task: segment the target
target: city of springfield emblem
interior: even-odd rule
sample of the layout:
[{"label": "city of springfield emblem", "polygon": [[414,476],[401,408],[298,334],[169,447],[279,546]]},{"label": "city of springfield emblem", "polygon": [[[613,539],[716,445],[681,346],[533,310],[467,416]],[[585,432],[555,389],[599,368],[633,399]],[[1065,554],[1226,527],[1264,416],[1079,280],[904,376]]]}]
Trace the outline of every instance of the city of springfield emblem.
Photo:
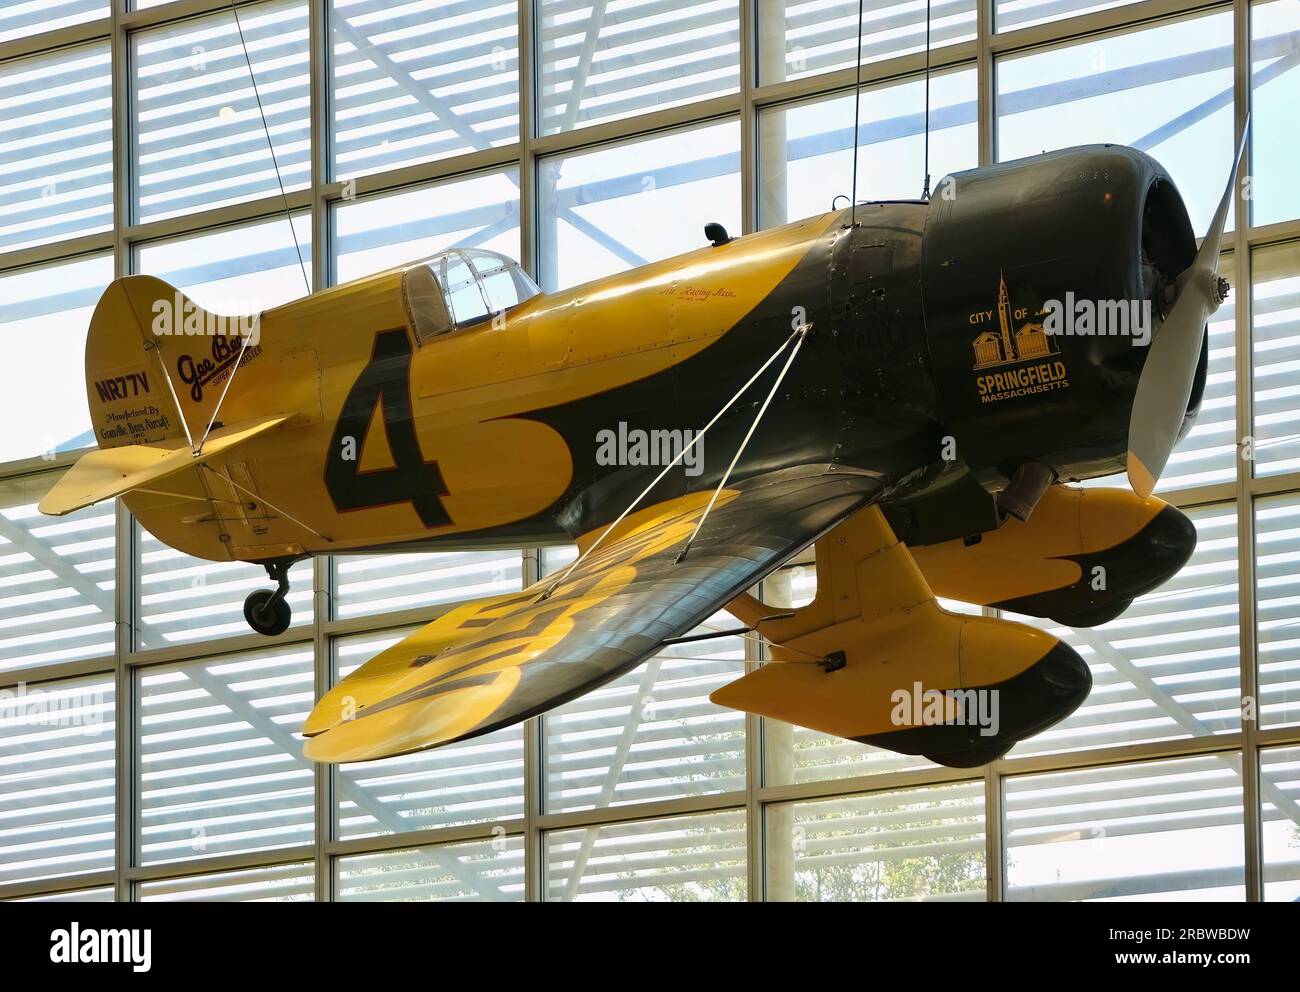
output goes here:
[{"label": "city of springfield emblem", "polygon": [[1065,364],[1056,358],[1060,351],[1041,323],[1026,321],[1029,314],[1026,308],[1012,309],[1004,276],[1000,280],[996,311],[977,311],[969,316],[972,325],[991,324],[996,316],[999,330],[987,329],[973,340],[974,370],[1003,369],[977,376],[977,389],[982,403],[992,403],[1014,398],[1040,394],[1068,387]]}]

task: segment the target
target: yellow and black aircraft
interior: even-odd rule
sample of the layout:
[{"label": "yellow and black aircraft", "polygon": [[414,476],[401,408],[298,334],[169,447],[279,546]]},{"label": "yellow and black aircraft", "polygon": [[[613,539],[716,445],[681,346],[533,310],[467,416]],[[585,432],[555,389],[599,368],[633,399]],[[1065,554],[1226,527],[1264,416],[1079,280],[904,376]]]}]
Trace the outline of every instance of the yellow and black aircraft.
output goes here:
[{"label": "yellow and black aircraft", "polygon": [[[205,312],[164,282],[143,274],[115,280],[97,305],[86,345],[87,396],[98,442],[47,495],[40,509],[57,515],[118,495],[152,534],[190,556],[261,563],[277,586],[251,595],[244,610],[252,628],[271,635],[288,627],[287,567],[312,554],[578,543],[578,561],[522,591],[459,606],[374,658],[322,698],[305,725],[306,753],[319,761],[359,761],[430,748],[486,733],[550,709],[626,672],[724,607],[770,643],[770,662],[714,693],[716,702],[956,766],[981,764],[1075,710],[1091,688],[1089,669],[1068,645],[1034,626],[940,609],[935,594],[1080,625],[1101,623],[1181,568],[1196,542],[1187,517],[1150,494],[1170,450],[1195,417],[1206,375],[1206,321],[1226,289],[1214,272],[1228,195],[1199,251],[1175,184],[1152,158],[1125,147],[1091,146],[949,175],[933,200],[867,203],[733,240],[716,224],[699,250],[560,292],[543,294],[514,262],[489,252],[454,249],[239,320]],[[1044,308],[1067,294],[1096,301],[1134,301],[1154,308],[1154,337],[1049,335]],[[749,595],[758,581],[814,543],[818,586],[813,603],[780,611]],[[638,431],[641,438],[680,439],[672,458],[602,458],[601,445]],[[997,691],[1001,716],[996,730],[961,719],[962,692]],[[941,694],[937,720],[898,714],[898,689]],[[1068,485],[1126,469],[1136,492]]]}]

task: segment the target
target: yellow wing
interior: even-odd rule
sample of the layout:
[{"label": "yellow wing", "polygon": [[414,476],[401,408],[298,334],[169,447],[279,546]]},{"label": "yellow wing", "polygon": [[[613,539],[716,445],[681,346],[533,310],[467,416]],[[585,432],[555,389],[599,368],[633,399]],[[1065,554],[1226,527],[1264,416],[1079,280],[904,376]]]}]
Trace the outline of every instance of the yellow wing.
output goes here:
[{"label": "yellow wing", "polygon": [[569,573],[545,579],[524,591],[456,609],[384,652],[346,678],[320,701],[305,725],[307,757],[330,762],[367,760],[434,747],[492,731],[555,707],[623,674],[660,649],[666,639],[684,634],[876,495],[878,484],[864,477],[831,473],[819,466],[747,479],[723,492],[683,561],[676,559],[706,508],[709,492],[677,497],[630,516]]}]

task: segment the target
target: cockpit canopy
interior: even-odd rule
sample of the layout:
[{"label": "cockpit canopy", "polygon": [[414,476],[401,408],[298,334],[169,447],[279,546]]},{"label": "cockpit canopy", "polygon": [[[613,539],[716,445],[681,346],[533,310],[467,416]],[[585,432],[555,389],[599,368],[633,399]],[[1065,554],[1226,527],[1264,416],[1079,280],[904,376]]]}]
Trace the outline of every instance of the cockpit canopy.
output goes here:
[{"label": "cockpit canopy", "polygon": [[422,343],[452,330],[483,322],[540,293],[540,289],[515,261],[501,254],[487,250],[452,248],[412,264],[402,274],[403,300],[409,319],[418,339]]}]

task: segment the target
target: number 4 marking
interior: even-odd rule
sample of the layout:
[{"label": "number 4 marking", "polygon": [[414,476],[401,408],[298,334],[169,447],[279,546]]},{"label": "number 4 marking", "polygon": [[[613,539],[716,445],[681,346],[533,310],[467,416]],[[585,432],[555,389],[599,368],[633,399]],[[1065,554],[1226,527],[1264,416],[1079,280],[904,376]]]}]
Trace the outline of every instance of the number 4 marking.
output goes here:
[{"label": "number 4 marking", "polygon": [[[326,466],[326,488],[338,512],[410,502],[426,527],[444,526],[453,523],[440,498],[449,494],[436,461],[425,462],[415,432],[410,391],[411,346],[404,328],[377,333],[371,357],[346,397],[332,438]],[[356,448],[365,436],[378,404],[394,467],[377,471],[360,472],[360,458]],[[344,458],[345,440],[354,438],[352,458]]]}]

